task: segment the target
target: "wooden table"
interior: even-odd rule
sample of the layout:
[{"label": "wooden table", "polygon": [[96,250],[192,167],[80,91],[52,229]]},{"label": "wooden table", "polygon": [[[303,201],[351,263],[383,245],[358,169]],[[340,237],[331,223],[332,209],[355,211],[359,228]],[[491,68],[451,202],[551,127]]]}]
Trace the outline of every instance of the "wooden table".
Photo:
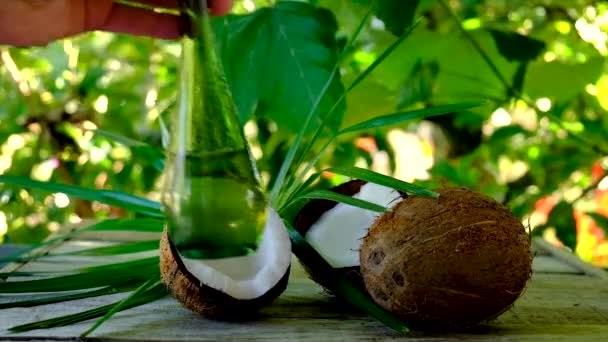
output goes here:
[{"label": "wooden table", "polygon": [[[466,332],[425,334],[417,333],[408,337],[398,335],[366,315],[337,303],[318,286],[307,278],[295,260],[288,289],[273,305],[264,309],[259,320],[248,323],[227,323],[206,320],[183,308],[170,297],[152,303],[119,313],[90,336],[93,340],[126,341],[138,340],[157,341],[299,340],[316,341],[384,340],[405,339],[411,341],[453,341],[460,340],[483,341],[608,341],[608,273],[582,262],[567,252],[557,249],[541,240],[535,240],[534,274],[527,290],[512,309],[491,323]],[[33,321],[76,312],[115,301],[126,294],[119,294],[44,306],[0,310],[0,341],[73,341],[93,324],[94,320],[72,326],[14,334],[7,331],[8,327]],[[55,257],[20,265],[13,264],[5,267],[4,271],[18,269],[23,271],[71,269],[116,261],[143,255],[141,254],[106,258],[74,256]],[[100,232],[81,236],[75,240],[51,247],[55,252],[68,251],[88,247],[106,245],[112,241],[122,241],[149,237]],[[0,296],[0,301],[16,300],[14,296]]]}]

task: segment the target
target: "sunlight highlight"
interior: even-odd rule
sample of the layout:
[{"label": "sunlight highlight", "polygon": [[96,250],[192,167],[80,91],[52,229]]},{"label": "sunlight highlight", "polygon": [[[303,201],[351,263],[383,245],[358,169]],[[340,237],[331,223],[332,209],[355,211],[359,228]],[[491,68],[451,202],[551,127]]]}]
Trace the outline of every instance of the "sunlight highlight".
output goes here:
[{"label": "sunlight highlight", "polygon": [[8,231],[7,219],[5,213],[2,211],[0,211],[0,240],[4,234],[5,235]]},{"label": "sunlight highlight", "polygon": [[106,113],[108,109],[109,101],[108,97],[105,95],[100,95],[95,101],[93,106],[94,106],[95,111],[96,111],[101,114],[105,114]]},{"label": "sunlight highlight", "polygon": [[549,111],[552,107],[552,103],[550,99],[548,98],[541,98],[536,101],[537,108],[538,107],[541,111],[545,112]]},{"label": "sunlight highlight", "polygon": [[508,111],[501,107],[494,111],[491,116],[490,120],[491,124],[495,127],[501,127],[505,126],[510,125],[512,121],[512,117]]},{"label": "sunlight highlight", "polygon": [[62,193],[58,193],[54,195],[54,205],[59,208],[64,208],[68,207],[70,203],[70,199],[69,198],[66,194]]}]

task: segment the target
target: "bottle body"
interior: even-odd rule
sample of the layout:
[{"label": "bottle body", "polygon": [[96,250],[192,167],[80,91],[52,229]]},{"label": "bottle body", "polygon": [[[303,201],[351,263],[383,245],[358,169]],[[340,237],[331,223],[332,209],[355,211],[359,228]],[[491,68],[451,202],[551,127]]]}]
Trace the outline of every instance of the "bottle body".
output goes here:
[{"label": "bottle body", "polygon": [[180,65],[178,104],[172,118],[171,137],[165,166],[162,202],[167,224],[169,238],[183,256],[191,258],[212,259],[246,255],[255,251],[261,237],[265,223],[267,202],[260,185],[254,161],[250,154],[222,68],[215,53],[210,22],[206,10],[200,13],[190,10],[188,16],[189,31],[182,39],[182,57]]},{"label": "bottle body", "polygon": [[191,170],[192,174],[167,172],[165,176],[171,179],[170,186],[175,190],[166,192],[164,204],[169,236],[182,255],[189,258],[208,259],[247,255],[255,251],[264,227],[266,215],[266,200],[261,188],[252,185],[252,181],[239,177],[222,175],[217,172],[206,172],[217,168],[221,168],[227,164],[248,166],[249,158],[246,149],[213,155],[197,155],[189,154],[185,156],[169,155],[167,162],[180,165],[177,169]]}]

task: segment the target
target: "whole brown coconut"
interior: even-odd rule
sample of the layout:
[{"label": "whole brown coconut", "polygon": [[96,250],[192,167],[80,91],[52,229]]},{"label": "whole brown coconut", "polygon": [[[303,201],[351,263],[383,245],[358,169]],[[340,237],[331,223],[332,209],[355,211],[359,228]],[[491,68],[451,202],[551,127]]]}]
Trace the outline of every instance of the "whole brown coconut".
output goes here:
[{"label": "whole brown coconut", "polygon": [[249,300],[240,300],[207,286],[201,284],[185,267],[179,259],[174,257],[177,253],[175,248],[168,238],[166,228],[160,239],[160,265],[161,279],[171,294],[187,308],[208,318],[235,321],[252,319],[261,308],[273,302],[286,288],[289,276],[289,269],[277,284],[268,292],[261,297]]},{"label": "whole brown coconut", "polygon": [[406,198],[377,220],[364,240],[360,254],[361,272],[368,292],[378,304],[408,322],[437,323],[460,326],[475,324],[494,318],[507,310],[522,293],[531,274],[532,261],[529,238],[523,225],[509,210],[489,197],[467,189],[445,189],[438,191],[440,195],[437,199],[413,196]]}]

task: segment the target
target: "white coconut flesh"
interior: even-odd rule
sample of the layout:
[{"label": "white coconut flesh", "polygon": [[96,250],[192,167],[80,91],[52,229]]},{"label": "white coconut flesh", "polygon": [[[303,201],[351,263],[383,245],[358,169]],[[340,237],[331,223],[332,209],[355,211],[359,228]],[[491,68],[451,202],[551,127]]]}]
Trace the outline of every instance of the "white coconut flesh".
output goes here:
[{"label": "white coconut flesh", "polygon": [[291,260],[291,245],[289,236],[283,222],[277,213],[271,208],[267,208],[267,219],[264,229],[261,242],[256,252],[246,256],[207,260],[187,258],[179,255],[185,268],[203,284],[239,300],[248,300],[261,297],[275,286],[283,277],[289,268]]},{"label": "white coconut flesh", "polygon": [[[306,239],[332,267],[337,268],[359,266],[359,251],[362,240],[367,234],[369,228],[381,213],[341,203],[339,203],[331,209],[325,212],[309,229],[305,235]],[[372,183],[365,183],[353,197],[387,207],[392,207],[403,199],[396,190]]]}]

